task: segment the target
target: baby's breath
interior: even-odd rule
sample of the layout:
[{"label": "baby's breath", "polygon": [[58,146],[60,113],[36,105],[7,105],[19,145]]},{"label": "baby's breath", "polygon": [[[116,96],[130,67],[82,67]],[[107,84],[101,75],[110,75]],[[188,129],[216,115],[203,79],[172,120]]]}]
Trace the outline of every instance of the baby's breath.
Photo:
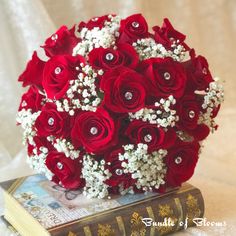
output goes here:
[{"label": "baby's breath", "polygon": [[140,39],[136,41],[138,42],[133,43],[133,45],[139,55],[141,61],[142,60],[152,58],[160,58],[171,57],[176,61],[183,61],[185,57],[186,52],[183,46],[179,44],[178,43],[177,41],[173,41],[171,50],[167,50],[162,44],[158,43],[157,44],[153,38],[143,38],[145,39]]},{"label": "baby's breath", "polygon": [[124,169],[124,173],[130,173],[133,179],[136,179],[136,187],[145,191],[152,191],[153,188],[158,189],[165,183],[164,179],[166,171],[166,167],[162,159],[167,155],[167,150],[160,149],[148,155],[148,145],[140,143],[136,147],[133,145],[125,145],[124,148],[125,151],[124,154],[119,154],[119,160],[123,163],[121,164]]}]

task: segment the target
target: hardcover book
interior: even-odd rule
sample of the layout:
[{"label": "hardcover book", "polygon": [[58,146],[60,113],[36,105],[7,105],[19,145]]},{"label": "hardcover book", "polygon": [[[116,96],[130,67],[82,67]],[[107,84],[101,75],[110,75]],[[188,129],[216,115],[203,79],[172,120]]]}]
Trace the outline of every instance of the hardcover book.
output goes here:
[{"label": "hardcover book", "polygon": [[163,235],[178,231],[185,227],[183,223],[188,219],[188,226],[194,225],[193,219],[203,217],[204,211],[204,202],[200,190],[187,183],[177,189],[172,189],[162,195],[152,192],[143,194],[111,195],[110,199],[90,199],[84,196],[80,190],[73,191],[67,190],[56,184],[47,180],[43,175],[33,175],[4,182],[0,184],[4,191],[5,207],[5,217],[22,236],[63,236],[91,236],[95,235],[102,236],[121,236],[125,235],[130,236]]},{"label": "hardcover book", "polygon": [[8,233],[12,233],[9,235],[14,236],[20,236],[19,232],[17,232],[17,230],[7,221],[3,215],[1,215],[0,220],[3,225],[5,225],[6,229],[7,227],[7,232],[5,232],[8,236]]}]

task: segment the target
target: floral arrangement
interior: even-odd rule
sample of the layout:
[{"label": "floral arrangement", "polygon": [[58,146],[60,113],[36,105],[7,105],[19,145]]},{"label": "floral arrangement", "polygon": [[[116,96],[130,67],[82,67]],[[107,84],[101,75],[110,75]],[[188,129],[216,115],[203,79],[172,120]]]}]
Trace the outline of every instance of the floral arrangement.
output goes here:
[{"label": "floral arrangement", "polygon": [[207,61],[203,56],[198,56],[185,42],[185,35],[174,29],[168,19],[164,19],[162,27],[154,26],[150,33],[145,18],[139,13],[123,19],[115,15],[109,15],[93,18],[86,23],[82,22],[69,29],[64,25],[47,39],[42,47],[48,60],[42,60],[35,51],[25,70],[19,77],[20,82],[29,87],[27,92],[23,94],[16,121],[24,128],[23,141],[29,147],[27,160],[32,168],[38,172],[45,174],[47,178],[68,189],[82,188],[85,195],[100,198],[109,197],[110,193],[121,194],[152,191],[163,192],[169,187],[179,186],[193,175],[203,141],[210,133],[218,128],[214,120],[218,112],[224,95],[222,86],[211,75]]}]

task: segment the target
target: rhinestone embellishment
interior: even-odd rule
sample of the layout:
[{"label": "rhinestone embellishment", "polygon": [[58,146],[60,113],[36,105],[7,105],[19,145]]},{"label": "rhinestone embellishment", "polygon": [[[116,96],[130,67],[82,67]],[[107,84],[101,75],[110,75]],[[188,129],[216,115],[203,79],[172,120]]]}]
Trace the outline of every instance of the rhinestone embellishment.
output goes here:
[{"label": "rhinestone embellishment", "polygon": [[115,173],[118,175],[122,175],[123,173],[124,172],[120,169],[116,169]]},{"label": "rhinestone embellishment", "polygon": [[92,135],[96,135],[98,133],[98,129],[95,127],[91,127],[90,132]]},{"label": "rhinestone embellishment", "polygon": [[22,108],[23,107],[27,106],[27,102],[24,100],[21,104]]},{"label": "rhinestone embellishment", "polygon": [[176,164],[180,164],[182,162],[182,158],[179,156],[175,158],[175,162]]},{"label": "rhinestone embellishment", "polygon": [[51,37],[52,40],[56,41],[58,39],[58,35],[57,34],[53,34]]},{"label": "rhinestone embellishment", "polygon": [[144,141],[149,143],[150,142],[152,141],[152,136],[149,134],[147,134],[146,136],[145,134]]},{"label": "rhinestone embellishment", "polygon": [[60,162],[57,163],[57,168],[61,170],[63,168],[63,164]]},{"label": "rhinestone embellishment", "polygon": [[134,95],[130,92],[126,92],[125,95],[126,100],[131,100],[133,96]]},{"label": "rhinestone embellishment", "polygon": [[206,75],[207,73],[207,69],[205,67],[202,69],[202,73]]},{"label": "rhinestone embellishment", "polygon": [[61,72],[61,68],[60,67],[56,67],[54,72],[56,73],[54,74],[60,74]]},{"label": "rhinestone embellishment", "polygon": [[164,75],[165,80],[169,80],[171,77],[170,73],[169,72],[165,72]]},{"label": "rhinestone embellishment", "polygon": [[96,22],[98,19],[98,17],[96,17],[91,20],[94,22]]},{"label": "rhinestone embellishment", "polygon": [[192,109],[190,112],[189,110],[189,116],[191,119],[195,117],[195,113]]},{"label": "rhinestone embellishment", "polygon": [[109,61],[113,60],[114,56],[112,53],[107,53],[105,58],[107,58],[105,59]]},{"label": "rhinestone embellishment", "polygon": [[54,124],[54,118],[50,117],[48,120],[48,124],[51,126],[55,125]]},{"label": "rhinestone embellishment", "polygon": [[132,22],[132,26],[135,28],[138,28],[139,27],[139,23],[135,21],[136,22]]}]

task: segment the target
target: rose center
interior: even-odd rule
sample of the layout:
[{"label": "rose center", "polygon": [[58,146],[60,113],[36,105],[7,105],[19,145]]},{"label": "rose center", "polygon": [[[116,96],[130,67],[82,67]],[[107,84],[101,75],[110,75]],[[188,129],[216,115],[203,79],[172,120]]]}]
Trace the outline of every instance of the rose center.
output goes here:
[{"label": "rose center", "polygon": [[190,112],[189,110],[189,116],[192,120],[195,116],[195,113],[192,109]]},{"label": "rose center", "polygon": [[144,141],[148,143],[152,141],[152,136],[149,134],[148,134],[144,136]]},{"label": "rose center", "polygon": [[126,92],[124,96],[125,96],[126,100],[131,100],[133,98],[133,94],[130,92]]},{"label": "rose center", "polygon": [[171,76],[169,72],[165,72],[164,75],[164,79],[166,80],[170,80]]},{"label": "rose center", "polygon": [[61,69],[60,67],[56,67],[54,71],[56,75],[57,74],[60,74],[62,70]]},{"label": "rose center", "polygon": [[95,127],[91,127],[90,132],[92,135],[96,135],[98,133],[98,129]]},{"label": "rose center", "polygon": [[124,172],[120,169],[116,169],[115,173],[118,175],[122,175],[123,173]]},{"label": "rose center", "polygon": [[51,126],[55,125],[54,124],[54,118],[50,117],[48,120],[48,124]]},{"label": "rose center", "polygon": [[134,28],[138,28],[139,27],[139,23],[135,21],[133,23],[132,21],[132,25]]},{"label": "rose center", "polygon": [[60,162],[57,163],[57,167],[59,170],[63,169],[63,164]]},{"label": "rose center", "polygon": [[107,53],[105,57],[106,59],[106,60],[110,61],[113,60],[114,56],[112,53]]},{"label": "rose center", "polygon": [[179,156],[175,158],[175,162],[176,164],[180,164],[182,162],[182,158]]}]

